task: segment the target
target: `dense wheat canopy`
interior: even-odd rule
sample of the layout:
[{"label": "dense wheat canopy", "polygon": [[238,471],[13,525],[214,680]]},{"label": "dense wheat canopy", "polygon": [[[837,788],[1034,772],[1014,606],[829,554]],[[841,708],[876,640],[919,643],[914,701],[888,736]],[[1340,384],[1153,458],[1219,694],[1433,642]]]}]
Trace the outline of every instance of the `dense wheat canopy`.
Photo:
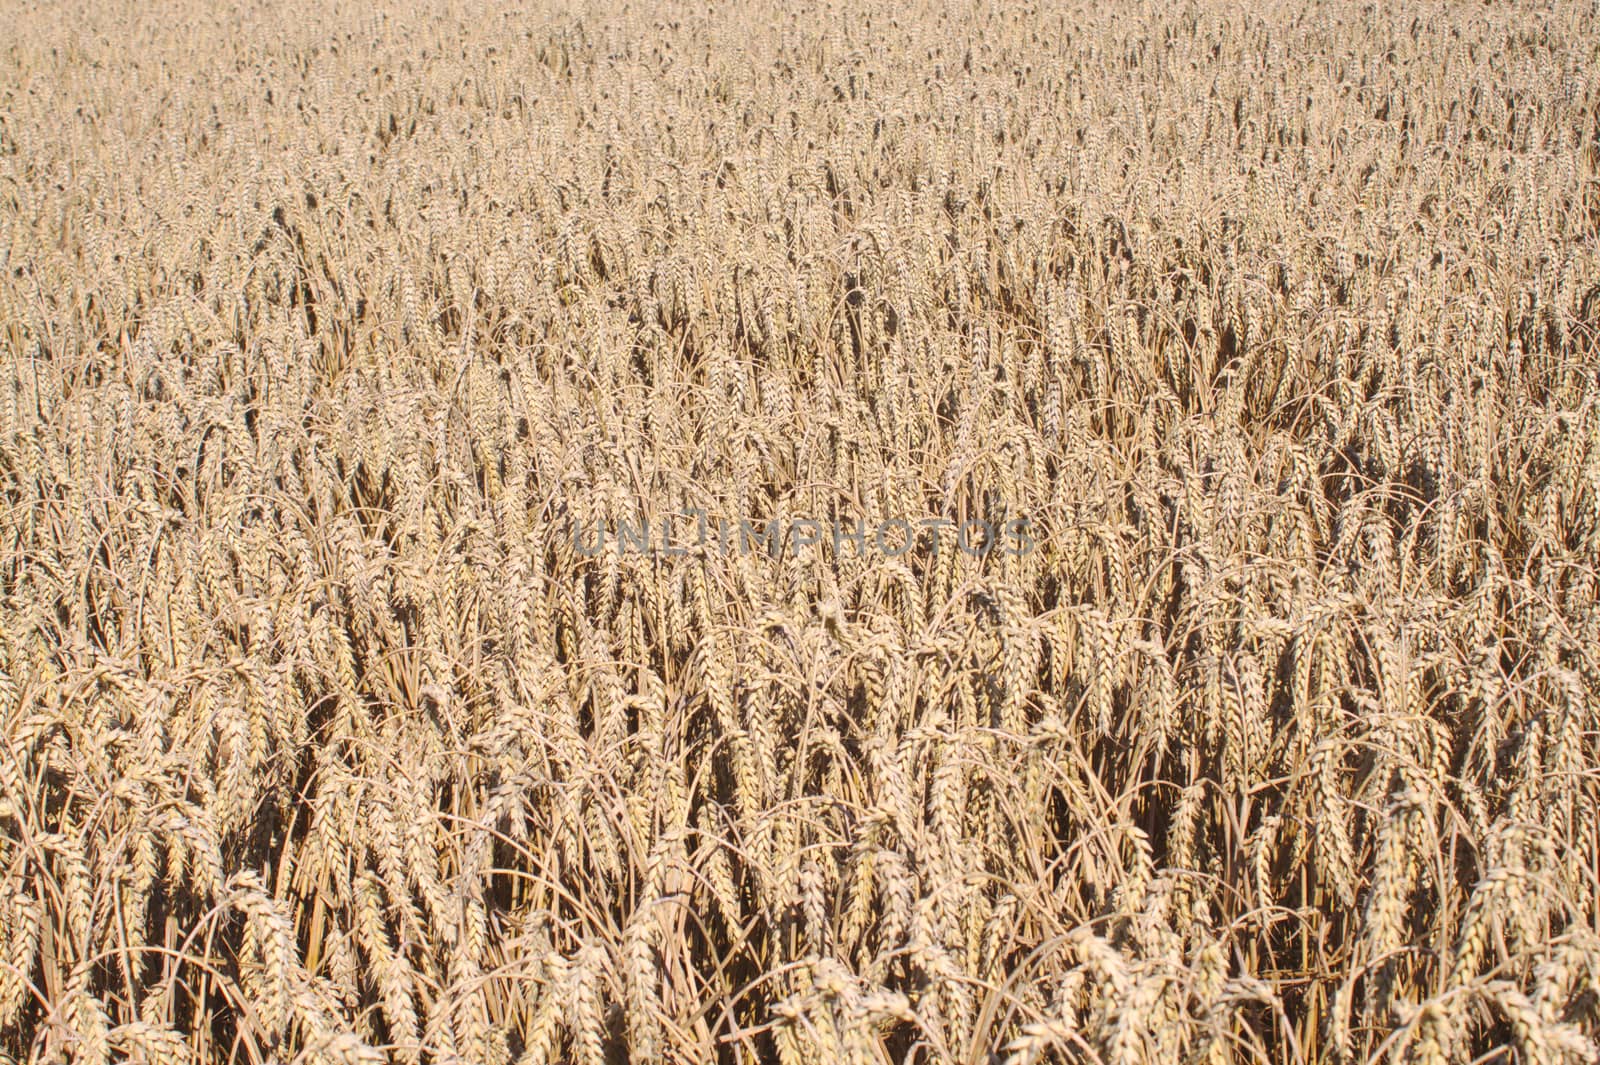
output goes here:
[{"label": "dense wheat canopy", "polygon": [[[474,0],[441,6],[92,1],[68,9],[0,2],[0,473],[0,1062],[483,1065],[694,1063],[1595,1063],[1600,1021],[1600,17],[1593,3],[996,3],[624,2],[512,12]],[[690,517],[775,534],[755,547],[695,538]],[[974,521],[1031,533],[1007,549],[957,538]],[[596,534],[676,518],[671,542]]]}]

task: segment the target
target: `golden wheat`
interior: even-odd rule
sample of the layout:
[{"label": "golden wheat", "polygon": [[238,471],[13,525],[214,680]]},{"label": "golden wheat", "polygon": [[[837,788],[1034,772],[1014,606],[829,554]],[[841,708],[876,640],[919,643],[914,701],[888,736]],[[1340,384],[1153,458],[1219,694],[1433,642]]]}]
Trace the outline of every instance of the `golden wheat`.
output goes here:
[{"label": "golden wheat", "polygon": [[0,388],[0,1062],[784,1062],[1596,1062],[1600,1037],[1600,12],[1594,5],[1230,4],[765,3],[412,8],[89,2],[58,10],[0,2]]}]

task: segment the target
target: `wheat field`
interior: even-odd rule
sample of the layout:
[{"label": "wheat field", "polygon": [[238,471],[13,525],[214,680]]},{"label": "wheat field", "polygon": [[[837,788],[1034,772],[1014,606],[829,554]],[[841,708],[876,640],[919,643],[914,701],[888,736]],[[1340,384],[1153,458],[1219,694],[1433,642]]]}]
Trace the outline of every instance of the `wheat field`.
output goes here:
[{"label": "wheat field", "polygon": [[1065,3],[609,0],[512,12],[474,0],[434,4],[0,3],[0,469],[0,1062],[473,1065],[1223,1063],[1596,1063],[1600,1024],[1600,14],[1594,3]]}]

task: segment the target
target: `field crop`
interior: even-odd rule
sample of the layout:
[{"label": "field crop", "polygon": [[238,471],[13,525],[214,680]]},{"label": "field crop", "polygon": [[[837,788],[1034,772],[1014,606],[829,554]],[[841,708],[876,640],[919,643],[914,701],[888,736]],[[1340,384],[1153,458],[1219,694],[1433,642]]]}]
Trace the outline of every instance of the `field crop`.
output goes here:
[{"label": "field crop", "polygon": [[0,551],[0,1062],[536,1064],[1595,1063],[1600,1021],[1600,7],[1577,3],[818,1],[363,4],[0,1]]}]

